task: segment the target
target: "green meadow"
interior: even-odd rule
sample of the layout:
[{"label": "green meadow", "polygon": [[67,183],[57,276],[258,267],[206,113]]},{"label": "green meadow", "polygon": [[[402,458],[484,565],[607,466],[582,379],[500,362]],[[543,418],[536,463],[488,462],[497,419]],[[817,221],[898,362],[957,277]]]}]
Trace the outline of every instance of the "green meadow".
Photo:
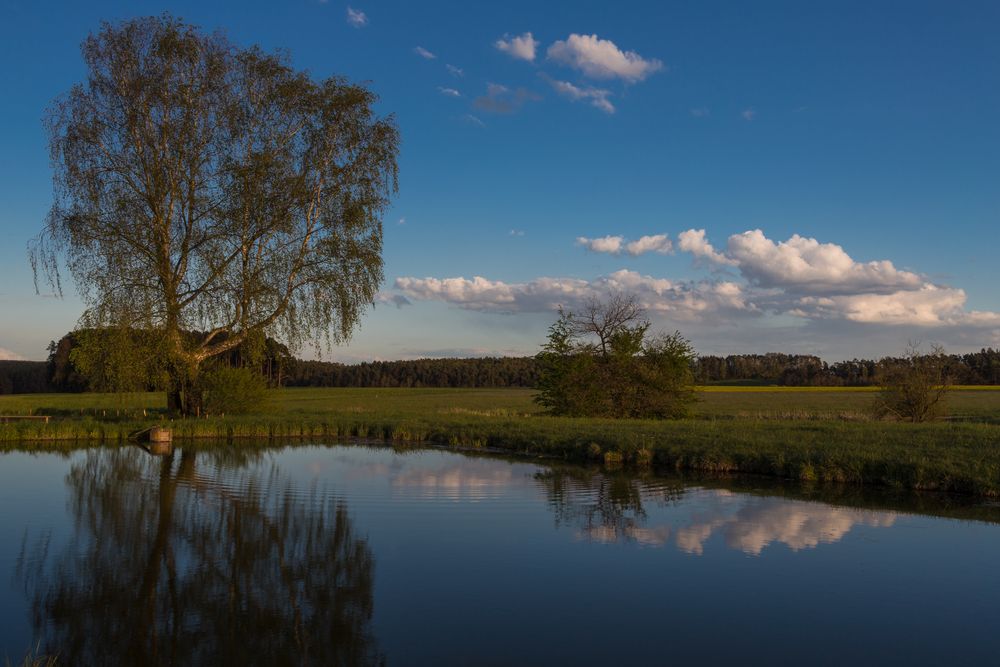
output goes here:
[{"label": "green meadow", "polygon": [[938,490],[1000,497],[1000,389],[958,387],[949,398],[950,419],[922,425],[872,420],[867,409],[875,395],[866,388],[703,387],[692,418],[674,421],[597,419],[553,417],[541,414],[532,400],[534,391],[514,389],[284,389],[271,392],[266,408],[258,414],[169,420],[165,415],[164,394],[49,394],[0,396],[0,415],[52,415],[50,423],[34,420],[0,423],[0,440],[6,448],[47,448],[86,441],[117,443],[152,425],[169,426],[177,438],[231,438],[236,447],[241,439],[330,439],[363,438],[492,450],[578,461],[598,461],[610,465],[647,465],[721,473],[754,473],[801,480],[881,485],[914,490]]}]

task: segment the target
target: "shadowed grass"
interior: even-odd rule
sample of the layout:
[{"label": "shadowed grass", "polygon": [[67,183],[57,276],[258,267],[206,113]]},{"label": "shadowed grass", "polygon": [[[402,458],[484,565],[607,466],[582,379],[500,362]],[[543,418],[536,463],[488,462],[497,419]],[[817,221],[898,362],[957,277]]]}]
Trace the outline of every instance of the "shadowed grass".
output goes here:
[{"label": "shadowed grass", "polygon": [[801,480],[833,481],[1000,496],[1000,425],[988,423],[1000,417],[1000,392],[958,391],[952,399],[953,411],[964,410],[978,421],[910,424],[871,421],[864,415],[872,393],[853,391],[705,391],[694,418],[677,421],[559,418],[540,415],[529,390],[373,389],[287,389],[273,392],[264,413],[250,416],[168,420],[163,416],[163,394],[109,395],[48,395],[0,397],[0,414],[11,414],[13,409],[60,415],[50,423],[16,422],[0,425],[0,439],[8,448],[29,440],[44,448],[45,442],[83,440],[122,442],[129,434],[159,422],[173,429],[175,438],[376,438],[402,442],[425,442],[458,447],[484,448],[573,460],[605,460],[716,472],[749,472]]}]

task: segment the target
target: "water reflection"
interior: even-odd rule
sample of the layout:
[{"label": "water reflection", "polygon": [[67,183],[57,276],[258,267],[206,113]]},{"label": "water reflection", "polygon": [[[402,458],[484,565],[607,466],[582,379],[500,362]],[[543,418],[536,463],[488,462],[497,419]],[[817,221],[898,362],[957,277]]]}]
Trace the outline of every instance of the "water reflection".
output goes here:
[{"label": "water reflection", "polygon": [[71,468],[66,480],[74,528],[70,541],[50,554],[48,538],[34,540],[23,548],[17,571],[31,600],[34,631],[45,653],[57,653],[61,664],[370,664],[382,661],[372,633],[374,559],[366,540],[357,536],[344,504],[318,487],[302,492],[263,456],[236,452],[198,453],[186,450],[156,458],[136,448],[91,450]]},{"label": "water reflection", "polygon": [[773,498],[742,498],[740,507],[732,514],[732,499],[738,498],[727,491],[704,491],[706,504],[716,505],[707,515],[696,516],[691,524],[677,530],[676,546],[683,551],[699,555],[703,553],[706,541],[714,534],[721,534],[727,546],[751,555],[758,555],[772,543],[780,543],[795,551],[838,542],[856,526],[891,527],[897,518],[895,513],[828,506],[821,504]]},{"label": "water reflection", "polygon": [[[622,473],[607,473],[566,468],[555,468],[535,476],[547,495],[558,525],[572,525],[581,539],[601,543],[636,543],[643,546],[662,547],[671,543],[686,554],[703,555],[707,541],[718,535],[727,547],[758,557],[769,545],[779,543],[797,551],[837,542],[857,526],[891,527],[897,518],[896,512],[849,508],[783,498],[753,496],[716,489],[686,488],[679,483],[653,477],[635,477]],[[683,509],[671,512],[660,511],[651,519],[647,510],[650,505],[663,508],[676,504],[683,496],[686,502]]]},{"label": "water reflection", "polygon": [[684,495],[684,488],[681,484],[655,478],[637,477],[621,472],[605,473],[587,469],[555,467],[535,477],[545,491],[550,507],[554,510],[557,525],[570,525],[576,527],[581,536],[600,542],[632,541],[647,545],[663,545],[670,534],[669,526],[647,527],[647,504],[662,506],[678,501]]}]

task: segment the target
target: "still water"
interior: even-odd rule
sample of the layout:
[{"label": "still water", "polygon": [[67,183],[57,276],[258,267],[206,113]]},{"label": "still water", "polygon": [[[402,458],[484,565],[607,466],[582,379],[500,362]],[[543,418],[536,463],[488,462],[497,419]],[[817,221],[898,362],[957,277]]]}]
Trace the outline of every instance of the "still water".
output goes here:
[{"label": "still water", "polygon": [[517,461],[439,451],[339,445],[272,449],[178,448],[170,456],[156,457],[137,447],[83,449],[63,454],[0,453],[0,659],[21,660],[30,649],[58,656],[60,665],[343,665],[666,664],[678,662],[776,664],[998,664],[1000,660],[1000,507],[954,498],[893,498],[852,489],[780,487],[753,480],[708,481]]}]

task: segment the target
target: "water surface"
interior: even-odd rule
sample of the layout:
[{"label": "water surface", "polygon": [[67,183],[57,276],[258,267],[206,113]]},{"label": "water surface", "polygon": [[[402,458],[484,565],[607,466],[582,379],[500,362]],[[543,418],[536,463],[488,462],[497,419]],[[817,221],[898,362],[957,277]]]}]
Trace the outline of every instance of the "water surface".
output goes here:
[{"label": "water surface", "polygon": [[899,497],[847,488],[777,486],[750,479],[710,481],[532,463],[441,451],[341,445],[272,449],[212,447],[178,448],[169,456],[154,456],[137,447],[84,449],[62,454],[0,453],[0,652],[16,661],[32,646],[60,657],[61,664],[242,665],[251,664],[608,664],[677,662],[779,664],[994,664],[1000,649],[1000,508],[957,498]]}]

